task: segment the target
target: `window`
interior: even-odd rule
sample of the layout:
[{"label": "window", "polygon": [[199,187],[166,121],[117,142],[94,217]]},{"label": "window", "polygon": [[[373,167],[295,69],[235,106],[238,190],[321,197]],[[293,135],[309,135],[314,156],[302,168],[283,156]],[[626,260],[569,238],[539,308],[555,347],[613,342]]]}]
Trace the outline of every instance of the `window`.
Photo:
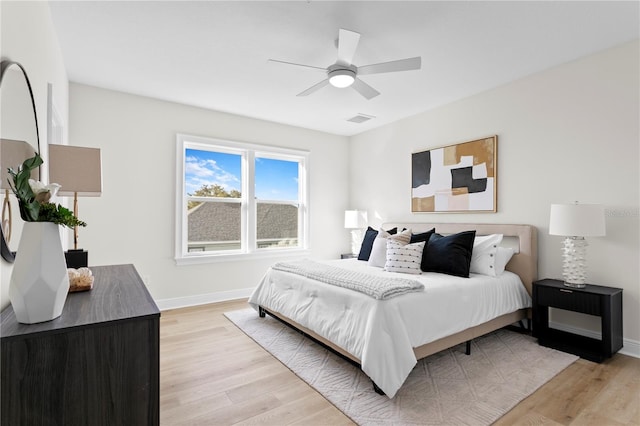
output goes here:
[{"label": "window", "polygon": [[182,135],[177,136],[177,163],[178,179],[176,243],[176,260],[180,263],[235,256],[281,253],[286,250],[301,250],[307,248],[308,209],[307,204],[307,174],[308,152]]}]

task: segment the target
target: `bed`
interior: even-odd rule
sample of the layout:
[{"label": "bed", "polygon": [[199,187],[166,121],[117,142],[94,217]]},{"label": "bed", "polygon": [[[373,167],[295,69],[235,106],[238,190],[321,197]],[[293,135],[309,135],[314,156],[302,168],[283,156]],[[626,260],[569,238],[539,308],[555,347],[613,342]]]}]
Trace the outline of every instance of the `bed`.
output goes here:
[{"label": "bed", "polygon": [[412,292],[384,300],[379,300],[356,291],[323,283],[316,279],[271,267],[248,301],[262,316],[267,313],[285,322],[359,365],[372,380],[377,391],[393,397],[419,359],[475,338],[530,317],[532,283],[537,277],[537,243],[535,227],[527,225],[408,223],[386,223],[381,228],[409,229],[416,234],[435,228],[440,235],[452,235],[463,231],[476,230],[476,237],[501,233],[504,237],[500,245],[512,248],[514,253],[502,274],[492,280],[477,273],[464,278],[430,272],[419,275],[393,274],[368,266],[366,262],[357,259],[324,261],[328,268],[337,267],[359,273],[371,274],[372,279],[385,276],[406,277],[423,284],[425,290]]}]

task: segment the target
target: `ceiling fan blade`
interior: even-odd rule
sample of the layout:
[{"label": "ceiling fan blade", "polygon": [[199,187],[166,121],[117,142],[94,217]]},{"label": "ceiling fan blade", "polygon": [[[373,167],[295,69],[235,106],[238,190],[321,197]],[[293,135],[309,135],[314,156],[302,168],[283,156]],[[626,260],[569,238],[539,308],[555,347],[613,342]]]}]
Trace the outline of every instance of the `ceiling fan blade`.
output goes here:
[{"label": "ceiling fan blade", "polygon": [[324,71],[326,71],[326,68],[324,68],[308,65],[295,63],[284,61],[272,59],[268,59],[269,62],[273,62],[285,64],[290,65],[298,66],[308,68],[316,69]]},{"label": "ceiling fan blade", "polygon": [[357,74],[362,75],[382,73],[402,71],[421,69],[421,57],[414,57],[405,59],[381,63],[362,66],[357,68]]},{"label": "ceiling fan blade", "polygon": [[360,38],[360,34],[355,32],[343,29],[339,29],[338,46],[338,58],[337,63],[344,65],[351,65]]},{"label": "ceiling fan blade", "polygon": [[361,80],[356,78],[352,86],[354,89],[368,100],[372,99],[372,98],[377,96],[381,93],[376,90]]},{"label": "ceiling fan blade", "polygon": [[305,90],[297,95],[298,96],[306,96],[324,87],[329,84],[329,81],[330,80],[326,79]]}]

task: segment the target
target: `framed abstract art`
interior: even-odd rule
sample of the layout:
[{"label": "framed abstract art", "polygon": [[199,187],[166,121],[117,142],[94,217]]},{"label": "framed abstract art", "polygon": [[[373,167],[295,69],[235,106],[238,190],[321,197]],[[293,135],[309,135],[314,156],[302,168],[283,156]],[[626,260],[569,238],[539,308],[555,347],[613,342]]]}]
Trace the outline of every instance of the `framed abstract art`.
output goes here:
[{"label": "framed abstract art", "polygon": [[441,147],[419,152],[412,153],[412,192],[411,196],[412,212],[497,212],[497,135],[487,138]]}]

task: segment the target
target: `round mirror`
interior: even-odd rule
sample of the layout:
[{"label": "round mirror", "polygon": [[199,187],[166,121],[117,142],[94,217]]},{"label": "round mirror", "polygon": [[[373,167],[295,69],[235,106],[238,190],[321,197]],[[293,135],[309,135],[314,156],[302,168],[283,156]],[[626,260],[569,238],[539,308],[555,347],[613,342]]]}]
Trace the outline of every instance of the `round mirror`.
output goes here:
[{"label": "round mirror", "polygon": [[[20,217],[19,208],[17,199],[10,189],[8,181],[8,167],[15,169],[22,164],[24,160],[33,156],[35,152],[40,152],[40,148],[36,109],[31,85],[25,70],[18,62],[3,60],[0,64],[0,163],[2,167],[0,171],[3,207],[2,216],[1,237],[0,241],[2,258],[8,262],[13,262],[19,241],[23,223]],[[33,170],[32,178],[39,180],[39,170]]]}]

